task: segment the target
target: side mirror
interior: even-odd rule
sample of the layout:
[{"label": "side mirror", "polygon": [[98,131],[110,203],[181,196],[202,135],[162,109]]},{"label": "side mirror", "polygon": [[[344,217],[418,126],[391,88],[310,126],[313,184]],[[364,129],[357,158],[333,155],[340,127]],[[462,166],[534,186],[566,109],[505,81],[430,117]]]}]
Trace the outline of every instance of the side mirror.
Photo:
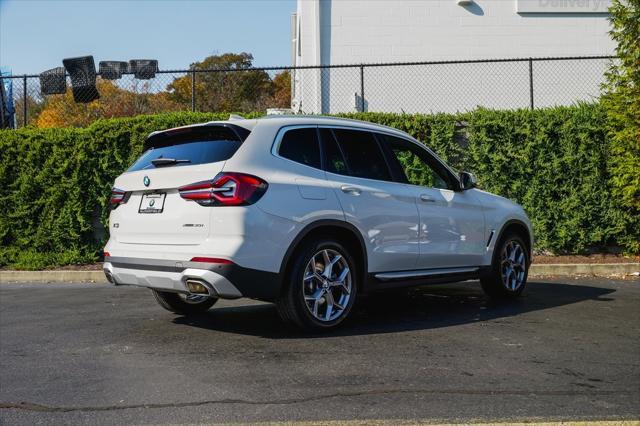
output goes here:
[{"label": "side mirror", "polygon": [[461,190],[466,190],[474,188],[477,184],[477,180],[475,176],[471,173],[467,172],[460,172],[459,177],[460,182]]}]

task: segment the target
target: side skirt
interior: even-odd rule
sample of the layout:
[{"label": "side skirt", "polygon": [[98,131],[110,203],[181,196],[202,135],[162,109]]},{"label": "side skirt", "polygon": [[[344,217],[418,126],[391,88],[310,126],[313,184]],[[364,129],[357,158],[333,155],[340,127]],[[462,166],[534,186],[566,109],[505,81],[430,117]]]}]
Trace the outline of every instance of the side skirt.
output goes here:
[{"label": "side skirt", "polygon": [[489,266],[477,266],[475,267],[442,268],[406,271],[380,272],[370,273],[367,276],[366,291],[375,291],[391,289],[435,284],[452,283],[470,280],[476,280],[491,270]]}]

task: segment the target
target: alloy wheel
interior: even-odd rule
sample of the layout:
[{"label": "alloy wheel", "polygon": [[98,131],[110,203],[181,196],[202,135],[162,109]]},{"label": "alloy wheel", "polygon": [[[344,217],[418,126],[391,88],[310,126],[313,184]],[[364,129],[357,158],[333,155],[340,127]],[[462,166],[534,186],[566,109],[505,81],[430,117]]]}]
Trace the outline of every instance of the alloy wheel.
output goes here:
[{"label": "alloy wheel", "polygon": [[333,321],[342,316],[349,303],[353,289],[352,274],[347,261],[338,251],[331,249],[323,249],[313,255],[306,266],[302,282],[305,305],[314,318],[323,322]]},{"label": "alloy wheel", "polygon": [[526,256],[525,251],[521,245],[516,241],[512,240],[505,244],[501,253],[501,273],[502,283],[508,291],[515,292],[523,285],[526,274]]}]

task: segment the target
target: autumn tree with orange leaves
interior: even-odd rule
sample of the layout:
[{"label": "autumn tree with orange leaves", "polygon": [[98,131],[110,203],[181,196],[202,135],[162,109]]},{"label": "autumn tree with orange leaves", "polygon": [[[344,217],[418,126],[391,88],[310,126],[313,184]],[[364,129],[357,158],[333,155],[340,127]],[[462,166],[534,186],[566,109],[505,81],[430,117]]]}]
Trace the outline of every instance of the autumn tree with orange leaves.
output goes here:
[{"label": "autumn tree with orange leaves", "polygon": [[78,103],[74,101],[71,90],[67,90],[66,94],[49,96],[46,98],[44,107],[35,120],[35,124],[39,127],[65,127],[70,126],[83,127],[100,118],[109,118],[131,116],[164,112],[184,110],[184,106],[170,99],[167,92],[150,93],[144,85],[136,85],[129,90],[122,89],[111,81],[98,79],[97,88],[100,94],[100,98],[89,103]]},{"label": "autumn tree with orange leaves", "polygon": [[[165,112],[190,110],[192,106],[192,77],[190,73],[184,76],[175,78],[162,90],[156,91],[160,88],[156,80],[155,87],[151,87],[152,81],[137,80],[133,79],[131,85],[98,78],[96,85],[101,97],[89,103],[78,103],[74,101],[70,87],[64,95],[51,95],[38,102],[32,100],[29,105],[30,124],[34,124],[39,127],[84,127],[101,118],[113,118]],[[221,55],[212,55],[199,62],[191,64],[190,70],[203,71],[196,73],[196,110],[204,112],[248,112],[263,111],[270,107],[281,108],[289,108],[291,101],[291,77],[288,71],[279,72],[272,78],[266,71],[253,69],[253,56],[248,53],[226,53]],[[159,79],[167,75],[160,74],[155,78]]]}]

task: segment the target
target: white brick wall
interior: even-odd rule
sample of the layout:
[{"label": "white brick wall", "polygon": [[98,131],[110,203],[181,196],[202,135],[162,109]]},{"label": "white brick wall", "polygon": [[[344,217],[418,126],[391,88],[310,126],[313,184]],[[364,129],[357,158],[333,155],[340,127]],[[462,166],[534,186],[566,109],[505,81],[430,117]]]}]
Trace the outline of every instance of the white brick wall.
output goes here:
[{"label": "white brick wall", "polygon": [[[297,65],[480,59],[494,58],[608,55],[614,52],[614,42],[608,37],[609,24],[605,13],[557,13],[558,8],[550,8],[550,13],[517,13],[517,0],[475,0],[471,6],[458,6],[455,0],[298,0],[298,16],[300,20],[301,56],[297,58]],[[528,79],[528,70],[520,65],[493,67],[448,68],[445,72],[428,68],[387,71],[382,69],[366,73],[365,96],[371,110],[410,111],[425,112],[425,97],[438,100],[428,104],[431,110],[451,111],[467,109],[479,104],[500,107],[522,107],[528,104],[528,82],[524,80],[524,96],[520,92],[522,84],[520,74]],[[340,70],[322,75],[318,71],[299,73],[296,90],[304,112],[339,112],[335,109],[355,111],[354,93],[359,92],[359,70]],[[579,69],[573,64],[548,64],[546,73],[559,84],[560,95],[547,96],[548,102],[542,104],[567,103],[574,100],[577,92],[584,100],[594,93],[593,73],[599,74],[603,65],[595,65],[595,71]],[[492,101],[490,82],[513,79],[512,87],[503,87]],[[517,90],[512,103],[509,94]],[[433,81],[434,77],[440,80],[438,86]],[[403,99],[398,99],[398,92],[404,94]],[[522,95],[527,101],[522,106]],[[534,0],[547,3],[551,0]],[[584,76],[570,75],[577,72]],[[596,0],[605,3],[610,0]]]}]

